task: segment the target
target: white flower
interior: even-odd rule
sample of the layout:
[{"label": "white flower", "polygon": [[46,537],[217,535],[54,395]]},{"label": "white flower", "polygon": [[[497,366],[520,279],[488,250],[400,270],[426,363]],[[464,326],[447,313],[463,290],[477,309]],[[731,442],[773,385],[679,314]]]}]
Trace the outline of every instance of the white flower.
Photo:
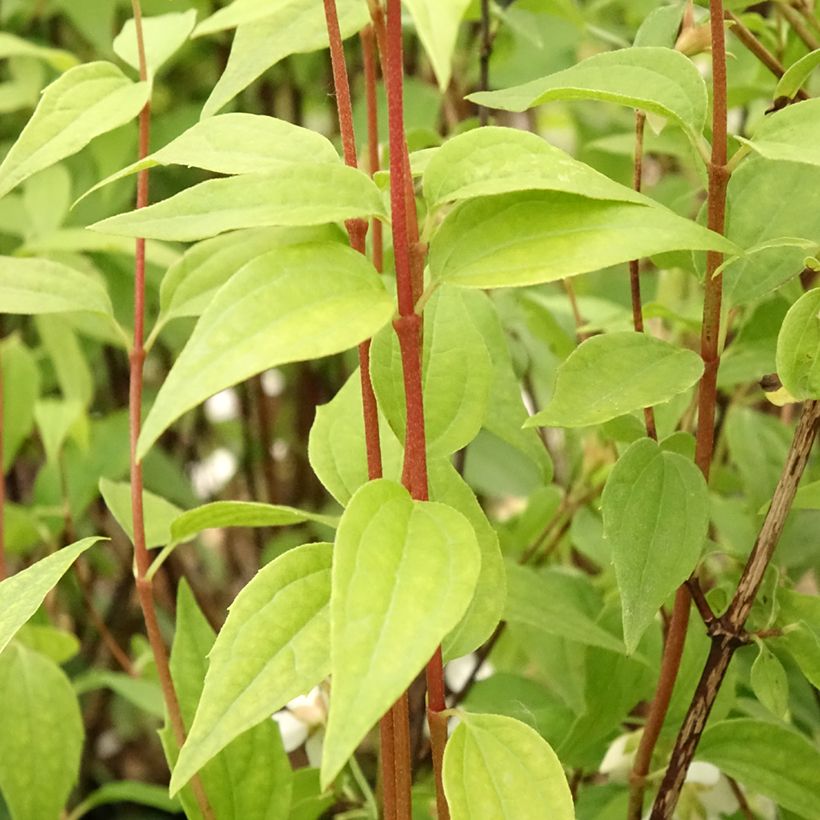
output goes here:
[{"label": "white flower", "polygon": [[204,409],[207,420],[212,423],[216,423],[230,421],[235,419],[239,416],[240,410],[240,405],[238,396],[236,392],[233,388],[229,388],[221,391],[208,399],[205,403]]},{"label": "white flower", "polygon": [[321,687],[315,687],[306,694],[298,696],[289,702],[285,708],[271,716],[278,723],[286,752],[292,752],[307,742],[306,751],[313,766],[313,757],[321,761],[321,746],[324,735],[323,727],[327,716],[327,705]]},{"label": "white flower", "polygon": [[198,498],[208,498],[221,490],[236,473],[238,466],[237,458],[231,451],[225,448],[218,448],[209,455],[191,468],[191,480],[194,491]]},{"label": "white flower", "polygon": [[638,731],[621,735],[610,744],[599,767],[599,771],[603,774],[608,775],[610,781],[615,782],[628,783],[633,764],[642,731]]},{"label": "white flower", "polygon": [[[448,688],[454,692],[459,692],[466,684],[475,667],[477,656],[474,652],[469,655],[463,656],[447,663],[445,667],[445,680]],[[485,661],[480,667],[475,677],[476,681],[484,680],[492,675],[494,670],[489,662]]]}]

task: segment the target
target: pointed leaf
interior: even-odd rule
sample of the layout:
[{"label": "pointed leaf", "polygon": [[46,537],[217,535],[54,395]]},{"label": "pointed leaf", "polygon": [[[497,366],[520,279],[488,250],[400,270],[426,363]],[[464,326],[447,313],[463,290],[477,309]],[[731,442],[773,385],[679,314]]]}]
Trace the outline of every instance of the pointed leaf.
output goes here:
[{"label": "pointed leaf", "polygon": [[638,409],[663,403],[695,384],[703,373],[703,365],[699,355],[643,333],[622,331],[594,336],[582,342],[558,368],[553,396],[547,407],[528,420],[525,426],[583,427],[601,423]]},{"label": "pointed leaf", "polygon": [[552,748],[533,728],[513,718],[499,715],[464,713],[445,749],[443,774],[445,791],[452,820],[473,820],[480,817],[492,817],[498,820],[539,820],[548,816],[552,820],[572,820],[575,816],[572,797],[561,763]]},{"label": "pointed leaf", "polygon": [[[147,491],[143,491],[143,506],[146,548],[167,545],[171,540],[171,524],[183,513],[178,507],[165,499]],[[126,534],[133,542],[133,526],[130,483],[113,481],[102,477],[99,482],[99,489],[107,507]]]},{"label": "pointed leaf", "polygon": [[83,409],[83,404],[76,400],[43,399],[35,403],[34,414],[43,444],[47,461],[56,464],[63,445],[73,425],[82,417]]},{"label": "pointed leaf", "polygon": [[517,129],[488,126],[472,130],[454,137],[437,150],[424,171],[423,182],[425,197],[431,207],[476,197],[526,190],[548,190],[565,192],[591,198],[647,204],[651,201],[631,189],[617,183],[534,134]]},{"label": "pointed leaf", "polygon": [[189,733],[173,771],[170,789],[175,795],[197,771],[243,732],[265,720],[295,697],[308,691],[330,672],[329,602],[332,546],[317,542],[292,549],[261,569],[236,598],[209,655],[209,665],[201,698]]},{"label": "pointed leaf", "polygon": [[178,814],[181,809],[179,802],[169,797],[165,786],[155,785],[132,780],[108,782],[96,789],[74,808],[69,816],[70,820],[78,820],[96,808],[121,803],[130,803],[157,809],[170,814]]},{"label": "pointed leaf", "polygon": [[[185,12],[142,17],[142,25],[146,60],[149,78],[155,76],[163,64],[188,40],[196,21],[196,9],[191,9]],[[140,64],[135,23],[133,19],[128,19],[113,43],[113,50],[121,59],[133,68],[139,70]]]},{"label": "pointed leaf", "polygon": [[50,48],[38,45],[7,32],[0,32],[0,59],[16,57],[33,57],[47,63],[58,71],[64,71],[76,65],[79,61],[77,57],[69,52],[60,49]]},{"label": "pointed leaf", "polygon": [[775,99],[784,97],[790,99],[796,96],[797,92],[820,63],[820,49],[816,49],[802,57],[790,66],[779,80],[773,95]]},{"label": "pointed leaf", "polygon": [[660,607],[681,583],[687,579],[697,564],[707,533],[709,518],[708,490],[702,475],[692,461],[676,453],[665,451],[651,439],[641,439],[630,446],[618,461],[608,479],[602,499],[605,538],[611,542],[613,559],[621,597],[625,644],[629,653],[634,652],[642,635],[656,616]]},{"label": "pointed leaf", "polygon": [[346,166],[327,163],[293,163],[274,171],[211,180],[198,184],[154,205],[114,216],[89,226],[91,230],[118,235],[181,241],[194,241],[236,229],[272,226],[310,226],[356,218],[383,215],[384,210],[380,192],[373,182],[361,171]]},{"label": "pointed leaf", "polygon": [[672,250],[711,249],[734,253],[739,250],[722,237],[661,207],[595,200],[560,192],[508,193],[462,203],[449,214],[433,237],[430,253],[430,266],[433,277],[459,285],[482,288],[518,286],[548,282]]},{"label": "pointed leaf", "polygon": [[763,119],[755,130],[752,140],[741,140],[756,152],[767,159],[815,165],[820,165],[820,148],[817,144],[816,135],[820,126],[820,99],[812,99],[788,106]]},{"label": "pointed leaf", "polygon": [[106,62],[93,62],[73,67],[46,88],[32,117],[0,165],[0,198],[30,176],[81,150],[93,139],[128,122],[137,116],[149,98],[149,86],[145,83],[131,83],[116,66]]},{"label": "pointed leaf", "polygon": [[332,693],[322,760],[322,785],[330,785],[363,738],[423,668],[447,633],[458,623],[472,599],[480,567],[480,554],[473,528],[458,511],[439,503],[414,501],[403,487],[385,479],[367,483],[354,495],[341,520],[334,551],[331,609]]},{"label": "pointed leaf", "polygon": [[789,697],[789,685],[786,673],[780,661],[761,640],[758,655],[752,665],[750,672],[750,681],[754,692],[758,699],[773,715],[782,720],[787,716]]},{"label": "pointed leaf", "polygon": [[776,361],[778,374],[784,386],[796,400],[800,400],[820,398],[820,288],[816,288],[802,295],[789,310],[784,321],[778,336]]},{"label": "pointed leaf", "polygon": [[65,673],[50,659],[15,643],[0,655],[0,701],[3,705],[0,715],[0,791],[14,820],[43,820],[59,817],[78,776],[84,730],[77,698]]},{"label": "pointed leaf", "polygon": [[337,243],[317,243],[283,248],[262,256],[247,265],[220,290],[201,317],[189,341],[177,359],[145,421],[139,444],[139,456],[143,456],[159,435],[183,413],[219,391],[267,369],[290,362],[307,360],[341,352],[372,336],[391,318],[394,306],[375,270],[361,254]]},{"label": "pointed leaf", "polygon": [[100,540],[105,540],[98,537],[88,537],[61,549],[27,568],[0,582],[0,654],[4,650],[17,631],[27,622],[40,606],[48,593],[57,583],[78,556]]},{"label": "pointed leaf", "polygon": [[452,58],[458,35],[459,27],[466,10],[471,0],[404,0],[403,4],[410,12],[419,38],[431,62],[441,93],[445,92],[450,83]]},{"label": "pointed leaf", "polygon": [[0,343],[0,367],[2,367],[3,399],[0,434],[3,438],[3,451],[2,470],[8,471],[24,441],[28,438],[34,426],[34,408],[40,393],[40,373],[35,356],[28,347],[23,344],[18,336],[14,335]]},{"label": "pointed leaf", "polygon": [[563,71],[505,90],[471,94],[466,98],[480,105],[503,110],[522,111],[553,100],[592,99],[617,103],[672,119],[694,137],[702,132],[706,120],[707,94],[705,83],[692,61],[673,49],[657,47],[633,47],[594,55]]}]

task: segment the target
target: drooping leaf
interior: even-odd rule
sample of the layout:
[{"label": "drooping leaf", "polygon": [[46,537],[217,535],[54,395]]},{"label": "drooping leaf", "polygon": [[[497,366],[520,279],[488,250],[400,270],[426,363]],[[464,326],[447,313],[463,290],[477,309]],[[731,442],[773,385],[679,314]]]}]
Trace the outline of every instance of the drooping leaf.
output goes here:
[{"label": "drooping leaf", "polygon": [[174,814],[180,812],[180,805],[178,801],[169,797],[166,787],[134,780],[110,781],[96,789],[70,812],[69,820],[79,820],[93,810],[101,806],[107,806],[119,803],[131,803],[161,810],[170,814]]},{"label": "drooping leaf", "polygon": [[32,315],[76,311],[85,311],[112,316],[112,308],[108,295],[103,285],[97,279],[71,267],[51,260],[2,256],[0,260],[0,307],[3,313]]},{"label": "drooping leaf", "polygon": [[820,398],[820,288],[815,288],[802,296],[788,311],[778,337],[776,359],[778,375],[783,385],[796,400]]},{"label": "drooping leaf", "polygon": [[0,698],[4,707],[0,712],[0,788],[11,815],[15,820],[42,820],[59,817],[78,775],[84,730],[77,698],[66,675],[54,662],[16,643],[0,654]]},{"label": "drooping leaf", "polygon": [[[278,726],[273,720],[263,720],[234,739],[204,766],[200,774],[201,782],[215,817],[221,820],[278,820],[286,815],[291,802],[292,774],[290,764],[282,744]],[[176,627],[170,661],[172,675],[186,729],[190,727],[201,698],[208,665],[207,656],[214,644],[215,633],[199,609],[187,584],[181,583],[178,592]],[[171,727],[166,725],[161,733],[170,765],[175,765],[178,753]],[[197,802],[189,786],[181,791],[180,796],[188,817],[199,816]]]},{"label": "drooping leaf", "polygon": [[2,419],[3,455],[2,469],[7,471],[13,463],[19,449],[32,431],[34,424],[34,408],[40,393],[40,374],[35,356],[22,342],[18,336],[14,335],[0,343],[0,367],[2,367],[3,395]]},{"label": "drooping leaf", "polygon": [[179,165],[198,168],[220,174],[233,175],[274,171],[288,164],[309,162],[324,163],[341,163],[340,158],[330,141],[315,131],[294,125],[286,121],[267,116],[244,113],[228,113],[199,122],[163,147],[102,180],[84,194],[83,198],[110,183],[143,170],[161,166]]},{"label": "drooping leaf", "polygon": [[53,463],[57,463],[61,449],[72,427],[81,418],[83,410],[83,404],[76,400],[42,399],[34,405],[34,414],[43,444],[47,460]]},{"label": "drooping leaf", "polygon": [[467,8],[470,4],[470,0],[404,0],[404,4],[408,9],[413,20],[417,34],[431,62],[441,93],[445,92],[450,82],[452,57],[458,34],[459,26]]},{"label": "drooping leaf", "polygon": [[[142,17],[142,30],[145,47],[145,55],[149,78],[155,76],[161,67],[185,42],[193,30],[196,20],[196,9],[191,9],[185,12]],[[140,64],[135,23],[133,19],[128,19],[112,44],[114,51],[121,59],[133,68],[139,70]]]},{"label": "drooping leaf", "polygon": [[820,63],[820,49],[816,49],[802,57],[790,66],[779,80],[773,95],[775,99],[782,98],[792,99],[814,70]]},{"label": "drooping leaf", "polygon": [[[205,104],[202,113],[203,118],[213,115],[270,67],[292,54],[309,52],[328,47],[326,23],[322,6],[313,0],[286,0],[273,7],[268,3],[257,0],[238,0],[200,23],[194,33],[195,37],[229,28],[237,27],[226,68]],[[342,36],[348,37],[356,33],[369,22],[369,14],[365,0],[337,0],[336,4]]]},{"label": "drooping leaf", "polygon": [[[430,457],[446,456],[463,448],[477,435],[485,415],[493,372],[489,354],[480,334],[472,322],[460,289],[443,286],[432,296],[425,309],[422,374],[427,450]],[[398,438],[403,441],[406,423],[405,397],[402,358],[398,339],[392,326],[387,326],[373,339],[370,358],[372,382],[381,408]]]},{"label": "drooping leaf", "polygon": [[322,784],[331,783],[365,735],[425,666],[446,634],[457,624],[471,602],[480,568],[480,553],[472,525],[453,508],[434,502],[414,501],[403,487],[388,480],[376,480],[362,487],[352,498],[342,518],[334,547],[331,605],[332,694],[322,757]]},{"label": "drooping leaf", "polygon": [[310,226],[356,218],[383,215],[384,211],[381,195],[375,185],[363,172],[340,164],[322,163],[291,163],[273,171],[216,179],[200,183],[154,205],[108,218],[88,227],[92,230],[118,235],[181,241],[194,241],[238,229],[274,226]]},{"label": "drooping leaf", "polygon": [[46,88],[34,113],[0,166],[0,199],[25,179],[77,152],[96,137],[122,125],[136,117],[148,99],[149,88],[146,83],[131,83],[117,67],[107,62],[93,62],[79,65],[69,70]]},{"label": "drooping leaf", "polygon": [[697,759],[708,761],[749,788],[769,797],[782,807],[811,820],[820,819],[820,808],[817,802],[817,773],[820,769],[820,754],[815,745],[796,732],[779,724],[743,718],[723,721],[712,725],[704,733],[696,754]]},{"label": "drooping leaf", "polygon": [[480,105],[503,110],[520,111],[554,100],[591,99],[617,103],[672,119],[694,137],[702,132],[706,120],[707,94],[703,79],[694,64],[682,54],[672,49],[646,46],[630,48],[596,54],[567,69],[509,89],[471,94],[466,98]]},{"label": "drooping leaf", "polygon": [[582,427],[604,422],[643,407],[653,406],[669,400],[697,382],[703,371],[702,360],[695,353],[642,333],[622,331],[594,336],[581,343],[559,367],[552,399],[546,407],[526,422],[526,426]]},{"label": "drooping leaf", "polygon": [[779,719],[785,718],[788,710],[789,692],[788,678],[782,664],[775,654],[761,640],[757,657],[753,663],[750,672],[750,681],[754,692],[760,702]]},{"label": "drooping leaf", "polygon": [[64,71],[74,66],[79,62],[76,56],[65,50],[41,46],[7,32],[0,32],[0,59],[6,59],[16,57],[33,57],[47,63],[58,71]]},{"label": "drooping leaf", "polygon": [[47,624],[41,624],[27,623],[16,633],[15,641],[48,658],[58,664],[63,664],[75,656],[80,649],[80,641],[74,634]]},{"label": "drooping leaf", "polygon": [[[146,547],[150,548],[168,544],[171,540],[171,524],[179,518],[182,512],[178,507],[165,499],[148,491],[143,491],[143,509]],[[131,494],[131,487],[129,483],[112,481],[102,477],[99,482],[99,489],[107,507],[117,522],[133,542],[133,528]]]},{"label": "drooping leaf", "polygon": [[0,582],[0,654],[4,650],[15,634],[31,617],[39,607],[48,593],[56,584],[78,556],[103,538],[89,537],[76,542],[39,561],[27,568]]},{"label": "drooping leaf", "polygon": [[139,442],[139,456],[143,456],[159,435],[179,416],[217,392],[265,370],[286,363],[317,358],[346,350],[377,332],[392,317],[393,304],[374,268],[362,255],[338,243],[316,243],[281,248],[255,259],[234,276],[217,294],[202,315],[190,339],[173,366],[146,419]]},{"label": "drooping leaf", "polygon": [[109,689],[124,700],[146,714],[161,720],[165,717],[165,707],[162,693],[159,683],[155,680],[144,677],[135,677],[125,673],[102,669],[91,669],[73,679],[74,690],[79,695],[102,688]]},{"label": "drooping leaf", "polygon": [[621,597],[625,644],[631,653],[665,601],[695,568],[706,537],[709,520],[708,491],[703,476],[691,460],[662,448],[652,440],[644,438],[634,443],[621,457],[610,475],[603,493],[604,535],[610,543]]},{"label": "drooping leaf", "polygon": [[329,613],[331,563],[331,544],[308,544],[290,550],[260,570],[236,598],[209,655],[209,668],[194,720],[173,772],[170,789],[172,794],[177,793],[197,771],[244,731],[270,718],[271,714],[321,681],[330,672]]},{"label": "drooping leaf", "polygon": [[537,820],[548,817],[552,820],[572,820],[575,816],[572,797],[561,763],[552,748],[533,728],[513,718],[500,715],[464,713],[445,749],[443,774],[445,791],[452,820],[473,820],[480,817],[492,817],[501,820]]},{"label": "drooping leaf", "polygon": [[[43,349],[48,355],[61,391],[67,400],[79,402],[85,409],[91,405],[95,390],[94,376],[91,371],[88,359],[84,352],[77,333],[65,317],[50,314],[35,316],[34,323],[37,329]],[[112,328],[120,328],[113,321]]]},{"label": "drooping leaf", "polygon": [[646,206],[590,199],[568,193],[540,191],[506,194],[463,202],[448,215],[432,239],[430,253],[430,269],[435,278],[458,285],[483,288],[520,286],[548,282],[672,250],[713,248],[732,254],[738,250],[731,243],[714,233],[659,206]]},{"label": "drooping leaf", "polygon": [[449,140],[435,152],[423,174],[424,196],[431,207],[475,197],[530,190],[552,190],[598,199],[648,204],[649,200],[631,189],[617,183],[534,134],[519,129],[488,126],[463,133]]}]

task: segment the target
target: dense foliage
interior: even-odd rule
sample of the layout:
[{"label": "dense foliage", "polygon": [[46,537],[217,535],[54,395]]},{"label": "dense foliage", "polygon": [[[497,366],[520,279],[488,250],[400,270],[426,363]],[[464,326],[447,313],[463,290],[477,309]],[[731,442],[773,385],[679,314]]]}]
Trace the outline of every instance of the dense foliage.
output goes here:
[{"label": "dense foliage", "polygon": [[185,816],[223,820],[403,819],[820,818],[820,461],[811,452],[820,419],[820,102],[812,98],[820,56],[820,13],[809,0],[232,0],[4,0],[0,5],[0,408],[0,819]]}]

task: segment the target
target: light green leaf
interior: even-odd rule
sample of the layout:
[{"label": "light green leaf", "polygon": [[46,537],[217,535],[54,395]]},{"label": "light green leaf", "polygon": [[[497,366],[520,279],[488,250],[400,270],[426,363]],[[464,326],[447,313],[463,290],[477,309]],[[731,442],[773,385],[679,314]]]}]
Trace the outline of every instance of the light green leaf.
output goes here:
[{"label": "light green leaf", "polygon": [[697,758],[711,763],[752,790],[769,797],[782,807],[810,820],[820,819],[820,807],[817,800],[817,774],[820,769],[820,754],[814,744],[793,730],[777,724],[749,719],[725,720],[710,726],[703,735],[696,754]]},{"label": "light green leaf", "polygon": [[797,491],[792,507],[794,509],[807,509],[820,510],[820,480],[804,484]]},{"label": "light green leaf", "polygon": [[214,297],[167,377],[147,418],[140,438],[138,454],[142,458],[156,438],[178,417],[213,394],[269,368],[290,362],[307,360],[341,352],[372,336],[393,316],[393,304],[374,268],[362,255],[338,243],[316,243],[283,248],[264,255],[245,266]]},{"label": "light green leaf", "polygon": [[[274,7],[264,0],[239,0],[204,20],[193,33],[198,36],[229,28],[237,27],[226,69],[215,86],[202,111],[202,119],[214,114],[268,69],[291,54],[310,52],[326,48],[328,43],[325,17],[322,5],[313,0],[285,0]],[[342,36],[346,38],[356,33],[369,22],[369,14],[365,0],[336,0],[337,9]]]},{"label": "light green leaf", "polygon": [[536,571],[531,568],[512,563],[507,563],[507,583],[508,591],[504,619],[512,623],[520,623],[535,627],[549,634],[620,653],[625,651],[621,641],[594,621],[598,613],[592,613],[587,605],[591,589],[585,580],[556,569]]},{"label": "light green leaf", "polygon": [[63,664],[75,656],[80,651],[80,641],[75,635],[47,624],[37,624],[29,623],[22,626],[15,636],[15,641],[22,644],[58,664]]},{"label": "light green leaf", "polygon": [[650,204],[651,200],[617,183],[534,134],[513,128],[483,127],[455,136],[436,151],[426,168],[423,177],[424,196],[431,207],[476,197],[528,190],[551,190],[580,195],[588,198]]},{"label": "light green leaf", "polygon": [[432,657],[444,636],[458,623],[472,599],[480,567],[480,554],[473,528],[465,518],[453,508],[434,502],[413,501],[404,488],[388,479],[370,482],[355,493],[342,517],[334,548],[331,605],[332,691],[321,769],[323,788],[333,781],[363,738]]},{"label": "light green leaf", "polygon": [[820,49],[817,49],[803,56],[789,67],[778,82],[773,95],[775,99],[782,98],[792,99],[814,70],[820,63]]},{"label": "light green leaf", "polygon": [[95,391],[94,376],[89,365],[89,361],[81,345],[76,332],[64,316],[42,315],[35,317],[35,323],[43,348],[50,360],[61,391],[67,400],[76,400],[86,407],[90,407]]},{"label": "light green leaf", "polygon": [[95,278],[66,265],[45,259],[33,259],[5,256],[0,256],[0,307],[3,313],[32,315],[76,311],[87,311],[112,316],[112,307],[104,286]]},{"label": "light green leaf", "polygon": [[790,105],[764,118],[754,131],[753,140],[741,140],[760,155],[770,160],[786,161],[820,166],[820,148],[817,144],[816,135],[820,126],[820,99],[811,99],[796,104]]},{"label": "light green leaf", "polygon": [[750,679],[753,691],[762,704],[779,719],[784,719],[787,715],[789,699],[789,685],[786,673],[779,659],[768,648],[763,642],[759,640],[759,653],[752,665],[750,673]]},{"label": "light green leaf", "polygon": [[777,372],[784,386],[796,400],[820,398],[820,288],[816,288],[802,295],[788,311],[778,336],[776,360]]},{"label": "light green leaf", "polygon": [[[188,40],[196,21],[196,9],[191,9],[185,12],[166,14],[142,18],[142,25],[146,60],[149,78],[153,78],[158,72],[161,66]],[[134,69],[139,70],[140,66],[135,23],[133,19],[128,19],[113,42],[113,50],[120,58]]]},{"label": "light green leaf", "polygon": [[470,0],[403,0],[403,5],[409,10],[415,26],[417,34],[431,62],[441,93],[445,92],[450,83],[453,53],[456,43],[460,24],[467,8],[470,4]]},{"label": "light green leaf", "polygon": [[14,335],[0,343],[0,367],[2,367],[3,397],[2,417],[3,457],[2,469],[7,471],[13,463],[18,451],[33,429],[34,423],[34,406],[40,394],[40,374],[34,354],[23,344],[18,336]]},{"label": "light green leaf", "polygon": [[177,543],[189,540],[205,529],[231,527],[273,527],[288,526],[309,521],[313,521],[332,527],[338,526],[338,519],[333,517],[302,510],[291,507],[254,502],[230,501],[216,501],[185,512],[172,521],[170,528],[171,539]]},{"label": "light green leaf", "polygon": [[336,224],[306,228],[268,228],[234,232],[205,240],[193,246],[176,262],[168,270],[160,286],[160,316],[157,324],[163,324],[175,318],[187,316],[198,316],[203,312],[219,288],[234,274],[250,261],[277,247],[315,241],[331,241],[342,238],[343,234]]},{"label": "light green leaf", "polygon": [[616,464],[607,481],[602,500],[605,539],[611,543],[613,560],[621,596],[625,644],[629,653],[634,652],[642,635],[654,619],[660,607],[680,584],[684,582],[695,568],[706,538],[709,520],[709,503],[707,486],[700,471],[689,459],[663,449],[651,439],[640,439],[629,447]]},{"label": "light green leaf", "polygon": [[0,582],[0,654],[4,650],[17,631],[27,622],[40,606],[48,593],[57,583],[78,556],[103,538],[89,537],[63,548],[10,577]]},{"label": "light green leaf", "polygon": [[135,677],[124,673],[101,669],[92,669],[75,678],[73,682],[75,691],[79,695],[102,688],[109,689],[120,697],[146,714],[162,720],[165,716],[165,707],[159,683],[155,680]]},{"label": "light green leaf", "polygon": [[69,70],[46,88],[32,117],[0,165],[0,197],[4,196],[26,178],[78,152],[96,137],[133,120],[149,98],[149,86],[145,83],[131,83],[116,66],[106,62],[93,62],[79,65]]},{"label": "light green leaf", "polygon": [[60,451],[73,426],[81,419],[83,411],[83,405],[79,400],[42,399],[34,405],[34,416],[39,429],[47,461],[55,464],[58,463]]},{"label": "light green leaf", "polygon": [[700,135],[705,124],[707,109],[707,91],[703,79],[692,61],[673,49],[656,47],[633,47],[594,55],[563,71],[505,90],[470,94],[467,99],[490,108],[514,111],[522,111],[553,100],[591,99],[607,101],[636,108],[674,120],[694,139]]},{"label": "light green leaf", "polygon": [[[310,432],[308,446],[308,455],[311,466],[317,477],[327,490],[341,505],[346,506],[352,496],[368,479],[363,415],[360,371],[356,369],[331,401],[317,408],[315,419]],[[383,475],[388,478],[398,480],[401,474],[403,449],[380,410],[379,425]]]},{"label": "light green leaf", "polygon": [[[438,289],[424,309],[422,375],[427,451],[430,457],[447,456],[466,446],[478,433],[485,415],[493,373],[490,357],[481,335],[472,322],[460,289],[444,286]],[[370,360],[372,382],[379,404],[399,440],[403,442],[406,423],[406,413],[402,356],[394,328],[388,325],[372,340]]]},{"label": "light green leaf", "polygon": [[309,544],[290,550],[261,569],[237,597],[209,655],[209,667],[196,715],[172,775],[170,790],[174,795],[211,759],[244,731],[270,718],[271,714],[321,681],[330,671],[329,603],[332,548],[330,544]]},{"label": "light green leaf", "polygon": [[96,808],[121,803],[131,803],[161,810],[170,814],[177,814],[180,810],[180,805],[178,801],[169,797],[165,786],[160,786],[133,780],[111,781],[95,790],[71,811],[67,820],[78,820]]},{"label": "light green leaf", "polygon": [[434,278],[464,286],[484,288],[518,286],[548,282],[672,250],[709,249],[738,252],[734,245],[716,234],[659,206],[646,207],[632,204],[595,200],[567,193],[538,191],[486,197],[462,203],[448,215],[432,239],[430,254],[430,268]]},{"label": "light green leaf", "polygon": [[40,46],[7,32],[0,32],[0,60],[15,57],[33,57],[47,63],[58,71],[64,71],[76,65],[79,61],[77,57],[69,52],[59,49]]},{"label": "light green leaf", "polygon": [[[236,738],[203,767],[200,778],[215,818],[222,820],[279,820],[286,816],[291,801],[292,777],[290,763],[283,747],[278,726],[273,720],[263,720]],[[201,698],[208,665],[207,657],[214,644],[215,634],[197,605],[188,585],[183,582],[178,589],[176,628],[170,661],[172,676],[179,699],[181,712],[186,728],[190,727]],[[172,767],[176,763],[178,752],[171,727],[166,724],[161,734],[167,757]],[[180,795],[187,817],[200,817],[196,800],[190,787],[185,787]]]},{"label": "light green leaf", "polygon": [[[161,497],[147,491],[143,491],[143,506],[146,548],[150,548],[168,544],[171,540],[171,524],[183,513],[177,506]],[[133,528],[131,494],[131,487],[129,483],[112,481],[102,477],[99,481],[99,489],[105,503],[117,522],[133,542]]]},{"label": "light green leaf", "polygon": [[354,168],[328,163],[293,163],[272,171],[210,180],[196,185],[154,205],[108,218],[88,227],[92,230],[119,235],[181,241],[194,241],[237,229],[273,226],[310,226],[360,217],[383,216],[384,209],[380,192],[366,174]]},{"label": "light green leaf", "polygon": [[299,162],[330,163],[342,163],[332,144],[321,134],[272,117],[245,113],[228,113],[197,123],[162,148],[102,180],[83,195],[81,199],[110,183],[143,170],[161,166],[181,165],[228,175],[246,174],[277,170],[286,165]]},{"label": "light green leaf", "polygon": [[641,408],[653,406],[667,401],[696,383],[703,372],[703,363],[697,354],[648,335],[631,331],[620,331],[591,337],[580,344],[559,367],[552,399],[546,407],[526,422],[526,426],[583,427],[601,423]]},{"label": "light green leaf", "polygon": [[668,48],[674,47],[679,31],[684,10],[684,2],[677,2],[672,5],[659,7],[650,12],[641,24],[636,34],[634,41],[634,47],[656,46]]},{"label": "light green leaf", "polygon": [[0,791],[14,820],[49,820],[58,818],[77,779],[84,733],[81,714],[76,696],[66,675],[52,660],[15,643],[0,655],[0,700],[4,704],[0,714]]},{"label": "light green leaf", "polygon": [[561,763],[550,745],[531,727],[513,718],[499,715],[462,713],[460,722],[445,748],[443,775],[445,792],[452,820],[475,820],[492,817],[501,820],[573,820],[575,816],[572,796]]}]

